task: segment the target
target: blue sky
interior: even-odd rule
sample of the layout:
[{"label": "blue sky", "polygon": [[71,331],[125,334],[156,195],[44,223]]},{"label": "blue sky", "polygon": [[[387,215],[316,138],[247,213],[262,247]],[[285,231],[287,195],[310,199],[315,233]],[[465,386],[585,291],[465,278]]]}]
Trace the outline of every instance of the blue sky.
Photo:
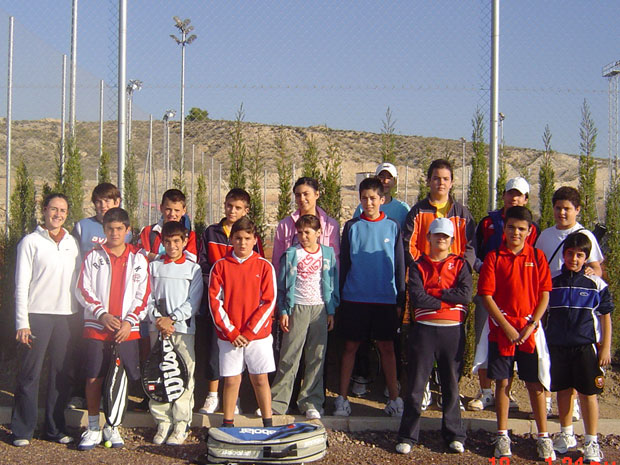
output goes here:
[{"label": "blue sky", "polygon": [[[386,108],[391,106],[398,133],[458,139],[471,136],[471,117],[477,105],[487,105],[487,75],[490,25],[490,0],[405,1],[193,1],[129,0],[127,77],[141,79],[145,88],[134,97],[134,118],[160,118],[168,107],[179,110],[180,50],[168,35],[176,32],[171,17],[191,18],[198,39],[187,48],[186,109],[195,106],[207,109],[213,119],[232,119],[243,101],[247,121],[304,126],[325,124],[331,128],[380,131]],[[581,103],[587,99],[599,132],[597,155],[607,157],[608,113],[607,83],[601,76],[601,67],[620,58],[617,23],[620,5],[615,1],[539,0],[501,1],[500,22],[500,109],[505,115],[505,144],[539,148],[545,124],[551,127],[554,149],[577,154]],[[8,15],[15,16],[15,87],[13,115],[15,119],[59,118],[61,53],[70,54],[71,1],[0,0],[0,36],[6,45]],[[103,78],[108,86],[115,86],[116,0],[80,0],[78,18],[78,120],[98,119],[98,81]],[[115,118],[115,104],[106,98],[106,118]],[[6,60],[0,60],[1,85],[5,88]],[[0,106],[6,108],[6,90],[0,94]]]}]

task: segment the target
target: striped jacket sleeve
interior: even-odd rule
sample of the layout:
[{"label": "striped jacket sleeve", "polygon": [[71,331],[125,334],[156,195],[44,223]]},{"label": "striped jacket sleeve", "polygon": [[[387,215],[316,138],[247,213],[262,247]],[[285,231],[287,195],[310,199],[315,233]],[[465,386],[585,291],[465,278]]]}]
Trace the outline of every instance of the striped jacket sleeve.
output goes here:
[{"label": "striped jacket sleeve", "polygon": [[265,259],[259,258],[259,262],[263,264],[261,271],[261,294],[259,298],[259,304],[256,310],[248,320],[241,332],[248,340],[254,340],[256,337],[266,325],[270,324],[274,309],[276,300],[276,277],[274,267]]},{"label": "striped jacket sleeve", "polygon": [[100,299],[95,290],[95,277],[93,273],[93,262],[97,257],[97,253],[93,250],[87,254],[82,263],[81,269],[76,290],[76,296],[80,304],[84,307],[85,313],[85,319],[88,319],[89,315],[94,319],[99,319],[100,316],[107,311]]},{"label": "striped jacket sleeve", "polygon": [[224,304],[225,299],[222,272],[222,260],[215,263],[211,270],[209,281],[209,289],[208,287],[210,313],[217,331],[229,341],[232,342],[239,336],[240,332],[231,322]]},{"label": "striped jacket sleeve", "polygon": [[136,253],[134,261],[133,280],[133,289],[134,293],[130,312],[125,316],[124,320],[129,322],[133,326],[138,325],[147,315],[147,304],[150,293],[150,283],[147,259],[140,253]]}]

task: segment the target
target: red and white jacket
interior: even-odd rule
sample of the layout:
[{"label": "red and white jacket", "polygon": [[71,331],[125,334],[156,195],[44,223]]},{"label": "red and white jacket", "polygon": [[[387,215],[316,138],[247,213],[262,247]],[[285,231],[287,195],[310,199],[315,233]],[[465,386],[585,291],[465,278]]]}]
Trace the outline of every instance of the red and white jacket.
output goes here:
[{"label": "red and white jacket", "polygon": [[271,334],[272,320],[276,298],[276,284],[275,271],[271,263],[254,252],[245,260],[238,259],[231,250],[226,256],[215,263],[211,270],[209,282],[209,306],[218,337],[222,340],[232,342],[241,334],[249,340],[254,340],[266,338]]},{"label": "red and white jacket", "polygon": [[[148,253],[155,253],[158,257],[165,255],[162,243],[161,234],[163,223],[160,219],[160,222],[144,227],[140,233],[138,243],[141,253],[145,255],[148,259]],[[183,252],[187,259],[195,263],[197,262],[198,248],[196,235],[194,231],[189,231],[188,242],[183,251]]]},{"label": "red and white jacket", "polygon": [[[110,340],[113,334],[105,330],[99,319],[108,309],[111,287],[112,275],[109,255],[103,246],[98,245],[86,255],[83,261],[75,296],[84,308],[84,337],[93,339]],[[127,244],[128,252],[122,300],[122,314],[121,319],[131,324],[130,340],[139,338],[139,323],[147,315],[146,306],[150,291],[147,259],[140,253],[137,247]]]}]

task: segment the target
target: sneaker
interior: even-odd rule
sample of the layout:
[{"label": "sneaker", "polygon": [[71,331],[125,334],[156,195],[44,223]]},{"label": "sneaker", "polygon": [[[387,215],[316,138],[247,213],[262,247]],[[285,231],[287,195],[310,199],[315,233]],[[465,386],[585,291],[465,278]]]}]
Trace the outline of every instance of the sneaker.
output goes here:
[{"label": "sneaker", "polygon": [[388,401],[384,409],[387,414],[393,417],[402,417],[404,409],[404,403],[401,397],[397,397],[396,399]]},{"label": "sneaker", "polygon": [[199,413],[206,414],[213,414],[219,409],[220,405],[220,400],[218,396],[208,396],[205,400],[203,406],[199,409]]},{"label": "sneaker", "polygon": [[424,411],[431,405],[432,401],[432,396],[430,388],[430,382],[428,382],[425,388],[424,394],[422,399],[421,410]]},{"label": "sneaker", "polygon": [[[387,399],[389,399],[389,390],[387,386],[385,386],[383,393],[384,397]],[[398,390],[399,394],[401,390],[401,386],[400,382],[397,383]]]},{"label": "sneaker", "polygon": [[553,447],[555,451],[561,454],[566,454],[568,451],[568,449],[576,447],[577,443],[575,436],[573,435],[562,432],[556,434],[553,443]]},{"label": "sneaker", "polygon": [[551,461],[556,460],[556,456],[551,438],[547,437],[539,437],[537,440],[537,452],[540,459],[546,460],[550,459]]},{"label": "sneaker", "polygon": [[573,409],[572,418],[573,422],[576,422],[581,420],[580,404],[579,403],[577,398],[575,398],[573,402]]},{"label": "sneaker", "polygon": [[451,442],[450,441],[449,447],[451,450],[457,453],[464,453],[465,450],[464,445],[461,441],[455,440]]},{"label": "sneaker", "polygon": [[509,394],[509,409],[514,410],[519,410],[519,405],[515,398],[513,393],[511,391]]},{"label": "sneaker", "polygon": [[16,447],[24,447],[30,445],[30,440],[26,439],[14,439],[12,444]]},{"label": "sneaker", "polygon": [[110,441],[112,448],[119,448],[124,446],[124,441],[121,436],[118,427],[112,427],[106,424],[103,429],[103,438],[104,442]]},{"label": "sneaker", "polygon": [[494,441],[495,448],[494,451],[494,458],[508,457],[512,457],[511,448],[511,442],[510,438],[506,435],[498,435]]},{"label": "sneaker", "polygon": [[489,407],[494,405],[494,398],[493,394],[485,394],[481,390],[477,398],[471,400],[468,404],[467,408],[471,411],[481,411]]},{"label": "sneaker", "polygon": [[351,415],[351,407],[349,401],[342,396],[340,394],[335,400],[334,404],[335,408],[333,414],[335,416],[342,416],[346,417]]},{"label": "sneaker", "polygon": [[306,419],[320,419],[321,417],[321,412],[318,410],[314,408],[309,408],[305,413]]},{"label": "sneaker", "polygon": [[597,441],[591,441],[584,444],[584,453],[583,460],[584,458],[584,463],[601,462],[603,458],[603,454]]},{"label": "sneaker", "polygon": [[53,439],[53,441],[57,442],[57,443],[65,445],[74,442],[74,438],[71,436],[65,434],[61,434],[61,435]]},{"label": "sneaker", "polygon": [[546,401],[546,415],[547,417],[551,417],[552,413],[552,403],[550,398],[549,397]]},{"label": "sneaker", "polygon": [[408,454],[410,453],[412,449],[412,445],[408,443],[404,442],[402,442],[397,444],[395,449],[397,453],[404,454]]},{"label": "sneaker", "polygon": [[163,444],[166,440],[170,432],[170,427],[172,426],[168,423],[159,423],[158,426],[157,431],[153,438],[153,443],[157,445],[159,445]]},{"label": "sneaker", "polygon": [[93,449],[96,446],[101,443],[102,439],[102,432],[100,429],[94,430],[90,429],[86,429],[81,436],[81,440],[78,446],[78,450],[84,451]]},{"label": "sneaker", "polygon": [[70,400],[67,405],[68,410],[69,409],[85,409],[86,407],[86,400],[81,397],[75,396],[70,399]]},{"label": "sneaker", "polygon": [[353,376],[352,379],[351,390],[354,395],[358,397],[361,397],[368,393],[367,386],[369,384],[369,380],[367,378],[360,376]]},{"label": "sneaker", "polygon": [[171,445],[178,446],[184,443],[188,436],[188,429],[186,424],[181,425],[176,425],[172,433],[166,442],[167,445]]}]

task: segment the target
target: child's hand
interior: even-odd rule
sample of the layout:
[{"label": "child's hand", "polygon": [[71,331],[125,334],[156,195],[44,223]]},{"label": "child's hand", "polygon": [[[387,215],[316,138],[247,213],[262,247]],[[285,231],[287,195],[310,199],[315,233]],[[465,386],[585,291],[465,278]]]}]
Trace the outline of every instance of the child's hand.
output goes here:
[{"label": "child's hand", "polygon": [[115,337],[115,342],[119,343],[123,342],[128,339],[129,336],[131,331],[131,325],[128,321],[123,321],[120,325],[120,329],[116,332]]},{"label": "child's hand", "polygon": [[111,332],[115,332],[121,328],[121,323],[119,319],[111,314],[106,312],[107,313],[103,313],[99,319],[102,324],[103,324],[104,328]]},{"label": "child's hand", "polygon": [[327,318],[327,326],[328,332],[334,329],[334,316],[332,315],[328,315]]},{"label": "child's hand", "polygon": [[588,265],[587,264],[584,268],[584,274],[587,276],[591,276],[595,274],[595,269]]},{"label": "child's hand", "polygon": [[611,361],[610,350],[609,348],[601,348],[598,354],[599,364],[599,366],[604,367],[610,365]]},{"label": "child's hand", "polygon": [[157,318],[155,323],[156,327],[162,334],[164,336],[171,335],[174,331],[174,323],[170,317],[161,317]]},{"label": "child's hand", "polygon": [[239,335],[232,343],[234,347],[239,348],[241,348],[246,347],[249,343],[248,339],[244,336],[243,335]]},{"label": "child's hand", "polygon": [[521,331],[519,334],[519,337],[517,341],[515,341],[516,345],[520,345],[524,343],[530,336],[533,332],[535,328],[535,326],[531,324],[527,324]]},{"label": "child's hand", "polygon": [[289,318],[288,314],[285,314],[280,316],[280,322],[279,320],[280,328],[285,332],[289,332]]},{"label": "child's hand", "polygon": [[519,332],[512,326],[508,323],[506,328],[502,328],[506,336],[512,343],[516,343],[519,340],[520,336]]}]

